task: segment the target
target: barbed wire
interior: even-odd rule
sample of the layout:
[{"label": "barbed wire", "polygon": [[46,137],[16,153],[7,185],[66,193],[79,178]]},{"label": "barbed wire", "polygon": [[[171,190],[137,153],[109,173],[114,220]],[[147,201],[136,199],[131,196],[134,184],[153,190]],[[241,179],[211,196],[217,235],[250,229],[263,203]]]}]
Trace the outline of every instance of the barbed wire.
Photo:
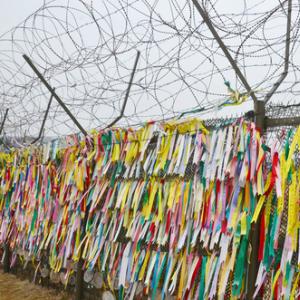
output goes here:
[{"label": "barbed wire", "polygon": [[[4,132],[7,136],[21,137],[37,135],[50,95],[23,59],[21,54],[27,54],[33,61],[83,126],[88,130],[92,128],[103,128],[119,115],[137,50],[142,51],[124,116],[118,124],[124,126],[138,123],[150,119],[166,119],[177,116],[183,112],[198,108],[203,108],[203,113],[210,117],[218,111],[219,107],[228,97],[227,87],[223,84],[225,80],[230,81],[233,88],[245,92],[213,37],[190,1],[168,0],[107,0],[103,1],[63,0],[45,0],[42,6],[20,24],[4,34],[0,38],[0,74],[1,116],[6,108],[10,109]],[[231,4],[218,0],[212,1],[199,1],[208,13],[212,22],[249,82],[259,99],[263,98],[283,72],[287,9],[287,1],[273,0],[254,0]],[[300,91],[299,71],[300,65],[299,40],[299,0],[293,0],[291,35],[291,48],[288,76],[272,98],[272,103],[290,101],[297,101]],[[61,108],[53,100],[46,124],[45,135],[54,136],[78,131]]]}]

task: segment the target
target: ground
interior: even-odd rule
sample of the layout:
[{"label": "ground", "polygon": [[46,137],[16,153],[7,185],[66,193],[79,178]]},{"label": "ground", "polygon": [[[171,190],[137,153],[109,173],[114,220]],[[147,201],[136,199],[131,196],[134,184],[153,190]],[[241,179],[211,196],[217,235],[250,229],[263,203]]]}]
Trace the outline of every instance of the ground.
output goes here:
[{"label": "ground", "polygon": [[0,300],[37,300],[41,299],[46,300],[65,300],[69,299],[65,294],[57,291],[36,285],[26,280],[23,281],[13,275],[9,274],[5,274],[0,270]]}]

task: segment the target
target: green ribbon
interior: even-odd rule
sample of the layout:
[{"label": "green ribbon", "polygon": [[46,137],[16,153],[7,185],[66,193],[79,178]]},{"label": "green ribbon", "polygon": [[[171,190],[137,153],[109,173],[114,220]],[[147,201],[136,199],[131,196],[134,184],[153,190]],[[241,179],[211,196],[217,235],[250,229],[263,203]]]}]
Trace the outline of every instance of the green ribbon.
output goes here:
[{"label": "green ribbon", "polygon": [[205,272],[207,261],[207,256],[204,256],[202,260],[201,272],[199,273],[201,274],[199,290],[199,298],[197,299],[202,300],[204,299],[205,283]]},{"label": "green ribbon", "polygon": [[242,237],[242,239],[237,258],[235,266],[234,279],[232,291],[232,295],[235,296],[239,296],[241,293],[243,280],[243,276],[245,272],[245,261],[247,256],[246,251],[247,253],[248,237],[247,235]]}]

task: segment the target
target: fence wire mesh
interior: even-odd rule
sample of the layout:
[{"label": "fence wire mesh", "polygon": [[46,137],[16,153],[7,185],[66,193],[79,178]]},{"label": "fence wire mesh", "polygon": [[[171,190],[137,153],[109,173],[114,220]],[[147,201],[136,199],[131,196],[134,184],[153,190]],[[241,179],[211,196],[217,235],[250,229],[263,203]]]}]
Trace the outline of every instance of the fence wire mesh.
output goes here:
[{"label": "fence wire mesh", "polygon": [[[42,6],[17,26],[0,37],[0,88],[2,116],[5,108],[10,108],[9,116],[4,131],[6,135],[21,138],[37,135],[50,95],[21,57],[24,53],[30,56],[39,69],[86,129],[103,127],[113,120],[120,112],[137,48],[142,53],[136,73],[125,114],[119,124],[128,126],[150,119],[165,119],[179,115],[185,111],[200,109],[208,115],[231,114],[232,110],[215,110],[229,97],[224,81],[229,80],[232,88],[244,92],[243,88],[218,45],[196,10],[191,1],[163,0],[147,0],[89,1],[45,0]],[[268,0],[242,1],[238,3],[224,5],[221,0],[209,1],[200,1],[210,19],[259,99],[263,99],[283,71],[286,36],[287,1]],[[272,99],[275,104],[277,100],[294,101],[299,94],[299,20],[299,1],[293,1],[293,7],[291,31],[291,50],[289,62],[289,74]],[[78,130],[57,104],[53,101],[46,125],[45,136],[55,136]],[[251,107],[250,101],[246,101],[245,107]]]}]

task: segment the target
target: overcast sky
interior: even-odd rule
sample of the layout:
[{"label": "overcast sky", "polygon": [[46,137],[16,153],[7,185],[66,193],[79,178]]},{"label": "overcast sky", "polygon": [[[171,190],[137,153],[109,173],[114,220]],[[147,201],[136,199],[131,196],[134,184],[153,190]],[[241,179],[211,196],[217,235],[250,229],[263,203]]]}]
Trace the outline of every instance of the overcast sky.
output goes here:
[{"label": "overcast sky", "polygon": [[0,23],[1,33],[3,33],[7,31],[13,27],[17,25],[33,12],[37,9],[43,4],[43,0],[28,0],[24,1],[16,0],[2,0],[0,6]]},{"label": "overcast sky", "polygon": [[[76,12],[76,18],[72,19],[72,15],[69,14],[68,24],[78,26],[73,22],[78,22],[81,26],[81,36],[76,35],[76,30],[72,35],[72,40],[67,38],[65,33],[68,32],[67,28],[58,27],[53,29],[52,23],[45,22],[46,26],[42,27],[43,24],[39,22],[45,15],[41,13],[35,22],[36,29],[35,33],[43,32],[47,27],[47,38],[58,29],[65,34],[60,38],[52,39],[49,45],[46,43],[49,39],[44,39],[44,36],[32,35],[24,36],[23,27],[19,29],[14,37],[16,42],[23,39],[28,39],[32,44],[28,43],[24,47],[20,48],[20,52],[15,52],[14,59],[19,59],[21,63],[24,63],[21,54],[24,53],[31,55],[32,58],[41,68],[48,67],[47,63],[54,67],[51,74],[52,85],[56,87],[59,95],[66,99],[66,103],[70,105],[77,95],[75,92],[82,92],[87,103],[91,103],[94,99],[98,99],[96,110],[92,113],[101,120],[110,115],[104,103],[106,99],[116,98],[122,104],[124,94],[112,94],[111,98],[107,98],[107,93],[101,99],[96,92],[102,89],[101,84],[103,78],[99,77],[92,78],[94,74],[98,75],[99,71],[96,68],[94,73],[89,68],[88,64],[81,69],[77,67],[71,70],[67,64],[66,67],[67,73],[60,64],[59,58],[64,57],[64,62],[72,61],[76,55],[76,50],[73,46],[73,41],[76,40],[84,50],[84,54],[90,51],[93,56],[92,50],[95,45],[101,41],[101,36],[98,34],[97,29],[92,23],[91,26],[84,26],[86,19],[83,14]],[[201,41],[196,34],[191,39],[186,41],[184,50],[187,54],[179,54],[185,56],[185,60],[181,60],[181,66],[184,70],[195,69],[195,79],[192,75],[189,79],[189,84],[197,86],[199,93],[194,97],[198,100],[202,97],[206,96],[206,87],[208,88],[207,92],[211,92],[211,96],[209,100],[223,101],[224,94],[227,94],[227,89],[219,71],[215,73],[213,80],[206,86],[202,85],[197,72],[201,72],[205,75],[206,70],[211,70],[212,65],[205,55],[209,55],[207,51],[202,52],[200,50],[197,57],[193,56],[188,56],[189,51],[188,46],[192,47],[192,51],[201,46]],[[44,0],[2,0],[0,3],[0,35],[18,25],[44,4]],[[23,92],[21,88],[18,90],[19,94],[13,95],[15,88],[9,89],[9,86],[4,92],[10,92],[10,98],[3,94],[4,98],[9,99],[2,106],[6,107],[10,105],[16,115],[16,118],[22,120],[22,112],[25,107],[28,119],[33,121],[33,116],[38,116],[38,123],[47,103],[48,94],[42,95],[41,99],[37,98],[33,101],[32,94],[25,94],[22,98]],[[151,114],[159,116],[162,104],[161,100],[165,96],[167,100],[169,90],[165,95],[163,89],[158,97],[157,95],[158,102],[147,98],[148,90],[143,92],[140,98],[132,96],[135,91],[140,91],[137,84],[131,92],[131,98],[126,108],[127,117],[135,114],[145,121]],[[268,5],[271,8],[278,5],[278,0],[259,0],[237,1],[219,0],[215,8],[221,14],[231,14],[240,13],[248,9],[252,10],[251,5],[259,4],[256,11],[251,11],[259,13],[268,12]],[[241,64],[251,64],[252,69],[243,70],[252,86],[260,86],[259,83],[263,82],[263,89],[259,89],[258,92],[265,93],[272,84],[272,81],[268,82],[264,79],[269,77],[269,70],[261,68],[264,64],[268,66],[271,63],[262,59],[261,54],[256,56],[254,47],[253,52],[246,62],[241,61]],[[156,60],[156,57],[161,55],[165,51],[168,55],[168,51],[173,54],[173,50],[177,44],[171,44],[177,42],[175,33],[169,43],[162,43],[157,52],[154,46],[151,49],[151,54],[148,61],[145,60],[147,53],[146,43],[139,45],[142,57],[139,63],[140,68],[147,66],[150,70],[167,62],[167,60]],[[194,108],[197,103],[195,103],[191,94],[183,94],[181,87],[183,80],[178,80],[174,83],[178,86],[169,88],[181,91],[180,97],[172,98],[164,103],[164,112],[167,116],[169,113],[168,109],[172,112],[180,112]],[[114,9],[114,1],[98,0],[93,2],[95,6],[98,6],[98,17],[103,14],[103,21],[100,17],[99,22],[104,37],[106,32],[111,33],[108,29],[110,20],[116,33],[123,30],[122,16],[117,14],[114,19],[111,20],[105,16],[105,9],[100,5],[110,2],[112,12]],[[159,8],[156,7],[157,12],[156,19],[160,17],[171,20],[170,15],[172,8],[169,7],[171,1],[167,1],[159,0]],[[132,51],[128,53],[128,57],[120,57],[120,60],[125,67],[122,71],[126,74],[124,86],[125,91],[127,78],[136,53],[133,48]],[[138,1],[130,0],[136,7],[141,8],[140,11],[132,9],[129,11],[130,15],[130,20],[138,23],[139,19],[137,16],[143,17],[142,12],[148,13],[142,3],[147,1]],[[99,123],[95,122],[90,124],[91,118],[82,111],[83,104],[79,103],[78,106],[70,107],[73,112],[80,117],[88,116],[82,121],[85,128],[93,127]],[[285,25],[286,19],[284,13],[279,11],[278,14],[281,13],[282,21],[275,19],[275,24],[271,22],[269,26],[275,26],[276,30],[272,29],[271,32],[277,34],[285,30]],[[212,52],[213,58],[220,69],[229,65],[228,61],[221,55]],[[6,42],[1,43],[0,48],[4,55],[10,55],[9,51],[11,50],[9,36],[2,37]],[[56,0],[52,3],[59,6],[69,4],[74,6],[78,5],[82,10],[83,4],[78,1],[72,0],[68,1],[64,0]],[[151,39],[151,34],[147,30],[147,24],[143,23],[141,27],[136,27],[136,33],[141,35],[145,34],[145,39]],[[282,49],[275,48],[270,51],[272,58],[272,65],[275,65],[277,59],[283,60],[279,54],[283,53]],[[227,115],[238,112],[241,107],[230,107],[214,113],[214,117],[218,114]],[[167,31],[173,34],[171,27],[164,26],[157,28],[156,37],[158,40]],[[226,73],[226,80],[229,80],[234,88],[236,87],[236,80],[234,72],[229,67],[229,72]],[[159,75],[155,80],[162,85],[172,74],[168,74],[168,78],[158,72],[152,74]],[[136,76],[136,80],[140,80],[148,76],[148,82],[152,83],[151,74],[141,72]],[[58,16],[61,12],[63,21],[65,17],[65,10],[53,9],[53,13],[51,21]],[[109,61],[106,65],[100,61],[99,66],[105,66],[105,75],[109,74],[108,78],[114,78],[114,74],[109,72]],[[100,58],[106,55],[105,51],[111,49],[108,47],[99,47],[98,50],[102,50],[97,54]],[[225,43],[231,43],[233,48],[241,42],[235,39],[227,39]],[[66,116],[63,112],[60,121],[64,125]],[[201,23],[201,17],[197,14],[196,26]],[[31,20],[26,24],[29,33],[32,25]],[[208,32],[207,26],[203,26],[200,33]],[[32,76],[32,71],[25,65],[25,71]],[[137,36],[131,35],[129,40],[132,44]],[[79,75],[75,72],[83,71],[90,71],[88,75],[84,73]],[[80,80],[77,79],[86,79],[85,85],[80,86]],[[247,103],[243,110],[249,110],[251,103]],[[16,84],[22,85],[22,78],[18,78]],[[5,77],[10,84],[10,74],[9,72]],[[123,38],[124,47],[131,47],[126,44],[126,38]],[[11,65],[3,70],[13,71]],[[185,6],[182,12],[188,15],[188,11]],[[183,5],[188,2],[178,0],[178,3]],[[178,28],[182,28],[179,16],[178,21]],[[51,53],[49,46],[53,47],[55,54]],[[59,128],[59,133],[65,133],[66,131]],[[249,44],[252,42],[252,34],[248,40]],[[19,107],[20,98],[24,105]],[[252,51],[246,43],[246,50]],[[172,101],[176,100],[175,105],[171,107]],[[92,89],[86,90],[84,89],[90,85]],[[197,67],[203,60],[203,66]],[[219,29],[220,34],[224,34],[220,27]],[[62,76],[68,76],[73,75],[67,79]],[[69,84],[68,90],[63,89]],[[15,97],[15,103],[12,103],[13,97]],[[56,52],[61,55],[55,57]],[[64,42],[59,44],[61,38]],[[264,46],[261,42],[259,48]],[[178,54],[175,50],[174,57]],[[49,10],[45,14],[49,16]],[[261,72],[257,72],[259,66]],[[45,59],[42,63],[40,58]],[[161,35],[158,31],[162,29]],[[19,47],[12,50],[19,50]],[[245,19],[245,24],[247,24],[247,19]],[[38,48],[33,46],[38,44]],[[92,59],[91,64],[95,64]],[[50,112],[54,112],[54,107]],[[54,124],[49,123],[49,127]],[[149,0],[148,3],[155,1]],[[244,7],[245,3],[249,6]],[[18,75],[19,70],[15,71]],[[90,0],[86,0],[85,2],[90,2]],[[175,72],[177,66],[174,66]],[[245,89],[240,86],[241,90]],[[126,60],[129,56],[130,60]],[[36,54],[41,54],[40,57]],[[114,110],[111,114],[115,113]],[[117,5],[118,1],[115,1]],[[164,40],[169,41],[169,39]]]},{"label": "overcast sky", "polygon": [[[1,0],[0,9],[0,30],[2,34],[7,31],[13,27],[17,25],[32,13],[40,7],[41,7],[44,1],[42,0]],[[239,6],[233,1],[226,1],[226,5],[225,9],[232,12]]]}]

